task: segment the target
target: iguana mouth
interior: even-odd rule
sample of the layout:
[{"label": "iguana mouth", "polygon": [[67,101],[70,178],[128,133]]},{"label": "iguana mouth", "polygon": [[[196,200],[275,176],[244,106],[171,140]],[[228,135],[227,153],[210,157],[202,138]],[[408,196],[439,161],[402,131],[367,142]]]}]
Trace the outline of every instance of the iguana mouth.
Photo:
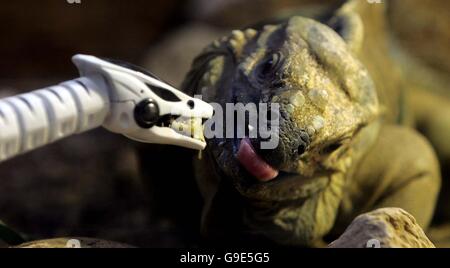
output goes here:
[{"label": "iguana mouth", "polygon": [[240,164],[253,176],[260,181],[264,182],[269,181],[277,177],[279,173],[279,171],[270,165],[258,155],[248,138],[243,138],[240,142],[239,148],[236,157]]}]

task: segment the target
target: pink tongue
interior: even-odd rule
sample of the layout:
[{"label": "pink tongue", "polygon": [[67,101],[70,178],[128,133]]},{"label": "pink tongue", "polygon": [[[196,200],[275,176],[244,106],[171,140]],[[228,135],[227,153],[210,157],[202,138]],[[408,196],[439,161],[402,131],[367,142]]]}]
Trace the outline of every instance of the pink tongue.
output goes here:
[{"label": "pink tongue", "polygon": [[276,170],[263,160],[255,151],[248,138],[246,138],[241,141],[239,149],[237,154],[237,158],[242,165],[243,165],[245,169],[260,181],[269,181],[273,179],[278,175],[278,171]]}]

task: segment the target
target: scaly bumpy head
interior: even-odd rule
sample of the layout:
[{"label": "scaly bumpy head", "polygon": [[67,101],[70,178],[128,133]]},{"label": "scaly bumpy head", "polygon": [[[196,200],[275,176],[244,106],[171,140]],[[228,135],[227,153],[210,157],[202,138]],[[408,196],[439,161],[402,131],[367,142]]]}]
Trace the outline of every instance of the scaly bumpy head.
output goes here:
[{"label": "scaly bumpy head", "polygon": [[[206,49],[196,60],[185,82],[184,87],[195,90],[197,94],[201,94],[206,101],[219,103],[225,109],[227,103],[267,103],[270,107],[275,103],[279,104],[279,111],[271,116],[277,116],[279,120],[279,139],[277,148],[264,150],[261,146],[262,138],[213,138],[208,140],[208,148],[220,172],[232,180],[237,188],[243,195],[260,199],[281,199],[295,198],[293,189],[298,189],[318,175],[341,170],[343,156],[347,154],[352,142],[365,126],[369,125],[378,116],[378,102],[374,85],[366,69],[355,57],[351,46],[332,28],[314,20],[301,17],[293,17],[285,23],[265,26],[260,30],[248,29],[240,31],[233,31],[231,35],[217,41]],[[236,126],[243,129],[249,126]]]}]

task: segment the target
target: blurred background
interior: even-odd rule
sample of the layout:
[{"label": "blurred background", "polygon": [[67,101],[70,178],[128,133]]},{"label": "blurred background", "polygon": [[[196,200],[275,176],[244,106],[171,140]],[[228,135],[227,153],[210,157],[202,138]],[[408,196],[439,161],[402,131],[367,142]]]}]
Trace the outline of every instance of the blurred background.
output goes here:
[{"label": "blurred background", "polygon": [[[200,220],[198,208],[200,200],[193,182],[185,182],[182,177],[164,178],[165,182],[147,182],[152,165],[168,165],[158,161],[158,151],[100,129],[67,139],[0,164],[0,220],[32,239],[81,236],[112,240],[143,247],[176,247],[197,245],[197,225]],[[31,1],[3,1],[0,6],[0,97],[48,86],[77,76],[77,71],[69,59],[77,53],[120,59],[144,66],[175,86],[179,86],[194,57],[204,46],[233,28],[240,28],[289,10],[314,6],[332,6],[343,1],[273,0],[167,0],[161,1],[81,0],[80,4],[70,4],[67,0]],[[437,72],[450,74],[450,2],[442,0],[392,0],[382,3],[387,5],[391,31],[402,47]]]}]

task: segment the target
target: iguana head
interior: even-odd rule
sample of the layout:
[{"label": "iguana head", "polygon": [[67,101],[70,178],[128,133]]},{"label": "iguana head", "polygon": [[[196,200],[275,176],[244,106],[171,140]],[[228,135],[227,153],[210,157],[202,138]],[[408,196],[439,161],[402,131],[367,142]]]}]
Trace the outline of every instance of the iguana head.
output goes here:
[{"label": "iguana head", "polygon": [[208,140],[208,152],[216,165],[217,173],[233,182],[242,195],[253,198],[268,200],[282,200],[300,198],[307,194],[306,188],[319,176],[344,169],[344,156],[348,156],[353,141],[366,126],[375,119],[378,113],[378,105],[376,93],[372,80],[364,67],[354,56],[354,46],[345,41],[341,33],[349,34],[348,29],[335,29],[311,19],[300,17],[292,17],[285,23],[264,26],[260,30],[250,29],[235,31],[206,48],[195,61],[192,69],[184,83],[184,87],[196,91],[191,93],[201,94],[206,101],[219,103],[225,110],[226,103],[256,103],[279,104],[279,112],[275,114],[279,120],[279,143],[275,149],[265,150],[260,148],[261,138],[246,139],[236,138],[213,138]]}]

